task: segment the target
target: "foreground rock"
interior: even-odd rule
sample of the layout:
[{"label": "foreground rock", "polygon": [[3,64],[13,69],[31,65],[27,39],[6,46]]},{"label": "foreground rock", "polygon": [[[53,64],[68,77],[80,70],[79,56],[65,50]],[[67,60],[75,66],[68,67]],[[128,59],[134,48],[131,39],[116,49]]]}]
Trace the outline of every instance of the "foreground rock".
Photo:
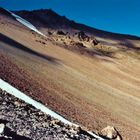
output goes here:
[{"label": "foreground rock", "polygon": [[100,135],[108,139],[118,140],[122,140],[121,136],[120,135],[117,130],[113,127],[112,126],[109,126],[105,127],[105,128],[101,130]]},{"label": "foreground rock", "polygon": [[86,35],[86,33],[82,31],[81,31],[77,33],[76,33],[80,41],[92,42],[90,43],[94,45],[94,46],[98,45],[99,42],[93,37]]},{"label": "foreground rock", "polygon": [[0,125],[0,133],[1,135],[4,131],[5,126],[2,122]]},{"label": "foreground rock", "polygon": [[31,106],[6,93],[0,90],[0,140],[8,139],[17,140],[72,140],[70,139],[79,140],[94,140],[94,138],[89,136],[88,134],[79,128],[72,126],[66,125],[59,121],[46,114],[45,114]]}]

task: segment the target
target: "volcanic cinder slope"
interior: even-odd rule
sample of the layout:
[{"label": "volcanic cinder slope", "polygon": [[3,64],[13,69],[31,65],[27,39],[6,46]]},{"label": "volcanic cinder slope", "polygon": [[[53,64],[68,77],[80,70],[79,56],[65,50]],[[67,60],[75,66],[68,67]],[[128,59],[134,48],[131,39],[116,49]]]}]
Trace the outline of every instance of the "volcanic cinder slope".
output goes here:
[{"label": "volcanic cinder slope", "polygon": [[116,34],[99,30],[76,23],[58,15],[51,10],[23,11],[14,12],[29,21],[42,32],[47,36],[45,37],[35,33],[18,22],[12,17],[1,9],[0,12],[0,77],[22,91],[54,110],[73,122],[81,124],[92,130],[97,131],[108,125],[115,126],[125,140],[131,139],[139,140],[140,136],[140,73],[139,75],[140,69],[140,38],[135,36]]}]

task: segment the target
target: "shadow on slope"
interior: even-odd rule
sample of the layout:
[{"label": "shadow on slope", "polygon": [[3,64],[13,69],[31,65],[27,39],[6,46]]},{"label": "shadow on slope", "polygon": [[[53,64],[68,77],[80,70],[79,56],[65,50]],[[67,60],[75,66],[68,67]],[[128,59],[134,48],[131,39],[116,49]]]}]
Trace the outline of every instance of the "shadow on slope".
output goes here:
[{"label": "shadow on slope", "polygon": [[60,64],[58,62],[59,60],[53,57],[46,55],[42,54],[31,49],[27,47],[12,39],[0,33],[0,42],[2,42],[11,46],[12,47],[19,49],[30,54],[44,59],[50,62],[56,64]]},{"label": "shadow on slope", "polygon": [[112,46],[115,48],[116,48],[120,49],[115,52],[114,53],[114,54],[118,52],[121,52],[128,53],[128,52],[132,54],[133,53],[138,60],[139,58],[140,50],[140,46],[139,48],[137,44],[136,46],[135,44],[132,40],[124,39],[124,41],[120,41],[117,43],[113,43],[102,41],[101,42],[103,45]]},{"label": "shadow on slope", "polygon": [[127,40],[126,40],[123,42],[119,43],[119,45],[121,45],[128,48],[127,49],[127,50],[140,51],[140,47],[136,47],[131,41]]},{"label": "shadow on slope", "polygon": [[31,139],[24,136],[19,136],[21,135],[16,134],[16,132],[11,131],[7,126],[5,129],[5,135],[9,137],[12,137],[12,140],[31,140]]}]

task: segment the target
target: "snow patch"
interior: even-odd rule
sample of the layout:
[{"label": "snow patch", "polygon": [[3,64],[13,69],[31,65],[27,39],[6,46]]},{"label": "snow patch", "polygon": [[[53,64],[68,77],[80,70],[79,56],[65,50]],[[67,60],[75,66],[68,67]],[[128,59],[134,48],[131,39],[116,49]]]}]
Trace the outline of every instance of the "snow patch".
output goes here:
[{"label": "snow patch", "polygon": [[8,12],[12,15],[12,16],[16,18],[16,20],[28,28],[43,36],[46,36],[44,34],[39,31],[36,27],[26,20],[17,15],[6,9],[4,9]]}]

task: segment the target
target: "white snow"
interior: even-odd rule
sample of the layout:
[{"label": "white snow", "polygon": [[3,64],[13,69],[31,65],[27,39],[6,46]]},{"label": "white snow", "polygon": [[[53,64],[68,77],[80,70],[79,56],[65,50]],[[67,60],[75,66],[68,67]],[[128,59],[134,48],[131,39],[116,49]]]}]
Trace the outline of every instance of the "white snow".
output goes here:
[{"label": "white snow", "polygon": [[87,131],[87,133],[99,140],[106,140],[104,139],[90,131]]},{"label": "white snow", "polygon": [[46,36],[44,34],[39,31],[36,27],[26,20],[17,15],[6,9],[4,9],[8,12],[12,15],[12,16],[16,18],[16,20],[28,28],[43,36]]}]

